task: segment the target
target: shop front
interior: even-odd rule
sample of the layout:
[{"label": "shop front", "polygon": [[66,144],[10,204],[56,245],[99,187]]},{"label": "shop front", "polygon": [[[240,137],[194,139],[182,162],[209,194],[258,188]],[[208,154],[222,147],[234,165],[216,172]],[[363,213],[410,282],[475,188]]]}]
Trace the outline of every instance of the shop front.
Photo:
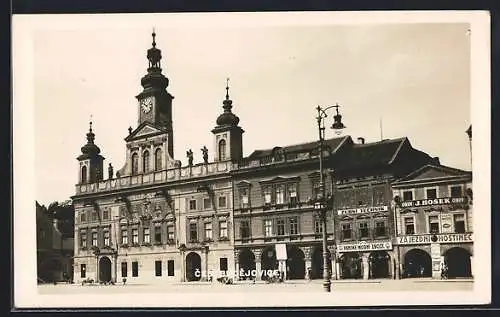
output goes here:
[{"label": "shop front", "polygon": [[345,243],[337,245],[337,251],[339,254],[339,270],[341,279],[376,279],[391,278],[392,276],[391,254],[393,249],[391,241],[358,241],[360,242],[349,243]]},{"label": "shop front", "polygon": [[473,237],[472,233],[458,234],[454,233],[452,234],[434,234],[403,236],[397,237],[397,248],[399,248],[401,268],[403,278],[412,278],[431,277],[437,279],[442,278],[442,274],[445,269],[447,278],[469,278],[473,276],[472,264],[473,254]]}]

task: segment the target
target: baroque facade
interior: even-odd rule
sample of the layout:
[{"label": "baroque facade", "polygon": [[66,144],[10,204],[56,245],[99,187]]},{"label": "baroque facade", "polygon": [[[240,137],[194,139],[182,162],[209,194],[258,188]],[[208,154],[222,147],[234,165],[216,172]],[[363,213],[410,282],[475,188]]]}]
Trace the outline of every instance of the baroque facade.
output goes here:
[{"label": "baroque facade", "polygon": [[396,233],[395,245],[402,278],[423,277],[441,278],[441,268],[446,265],[448,269],[448,278],[473,277],[473,224],[472,173],[441,165],[427,165],[396,181],[392,185],[395,209]]},{"label": "baroque facade", "polygon": [[187,152],[189,166],[181,166],[181,162],[173,159],[173,143],[172,102],[174,98],[167,90],[169,80],[161,72],[161,51],[156,48],[155,36],[153,32],[153,45],[147,52],[148,65],[147,74],[140,80],[144,90],[137,95],[139,116],[137,129],[130,128],[126,139],[126,164],[114,174],[112,164],[108,165],[108,178],[104,179],[103,160],[91,124],[87,137],[87,143],[83,146],[79,158],[79,179],[73,199],[75,208],[75,261],[74,281],[79,282],[90,279],[102,282],[123,282],[188,281],[206,279],[210,272],[224,270],[234,267],[232,229],[232,186],[230,176],[231,160],[240,158],[242,151],[241,143],[243,131],[238,125],[239,118],[231,112],[232,103],[227,92],[223,105],[224,112],[217,118],[217,125],[212,131],[217,147],[214,162],[209,162],[206,147],[202,149],[204,163],[194,164],[192,149]]}]

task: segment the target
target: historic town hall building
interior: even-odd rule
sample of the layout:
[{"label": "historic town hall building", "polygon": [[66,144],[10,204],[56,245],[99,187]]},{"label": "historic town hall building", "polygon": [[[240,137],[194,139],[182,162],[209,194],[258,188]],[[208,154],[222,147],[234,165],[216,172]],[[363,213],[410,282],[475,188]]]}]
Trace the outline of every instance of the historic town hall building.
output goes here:
[{"label": "historic town hall building", "polygon": [[[203,162],[194,164],[192,149],[187,150],[188,165],[184,166],[174,156],[173,96],[167,91],[169,80],[161,72],[161,51],[157,48],[153,32],[153,45],[147,52],[149,67],[141,82],[143,89],[136,97],[138,101],[138,121],[135,130],[131,126],[125,140],[126,158],[124,166],[115,172],[110,164],[105,165],[91,122],[86,144],[80,149],[76,194],[72,197],[75,211],[74,281],[78,283],[90,279],[95,281],[136,283],[196,281],[225,272],[242,272],[252,279],[251,271],[280,270],[289,279],[318,278],[322,277],[323,261],[321,238],[324,229],[328,235],[328,265],[334,279],[359,278],[394,278],[400,276],[399,270],[413,246],[432,251],[436,243],[407,242],[406,235],[425,234],[434,229],[434,214],[439,215],[439,227],[469,236],[471,226],[470,209],[444,203],[444,209],[430,211],[415,204],[406,208],[404,204],[414,200],[462,196],[470,186],[470,177],[464,172],[441,167],[436,159],[412,147],[407,138],[366,142],[362,137],[355,142],[349,135],[325,140],[320,153],[317,141],[258,150],[243,158],[243,130],[239,125],[240,120],[232,111],[233,106],[228,87],[220,114],[212,131],[215,148],[214,158],[210,162],[206,147],[202,148]],[[325,229],[315,212],[313,203],[320,191],[319,156],[321,152],[326,192],[332,197]],[[448,248],[440,235],[432,231],[447,262],[459,258],[463,252]],[[426,178],[424,184],[418,175],[428,173],[430,166],[451,177],[436,182]],[[407,276],[415,273],[416,257],[403,268]],[[436,188],[435,196],[421,197],[422,187]],[[419,227],[420,215],[428,214],[429,228]],[[416,230],[403,232],[410,217],[416,225]],[[472,255],[471,244],[464,240],[457,244]],[[463,267],[454,267],[455,271],[465,276],[468,271]],[[461,195],[451,184],[460,183]],[[403,202],[395,204],[395,196],[403,197]],[[461,228],[460,215],[465,219]]]},{"label": "historic town hall building", "polygon": [[187,151],[189,166],[181,166],[181,162],[173,159],[173,143],[172,102],[174,98],[167,90],[169,80],[161,73],[161,51],[156,48],[155,37],[153,32],[153,47],[146,52],[149,63],[146,75],[140,80],[144,90],[137,96],[139,110],[138,125],[135,129],[130,128],[126,139],[126,164],[114,174],[110,163],[107,171],[108,177],[104,179],[105,172],[99,147],[95,143],[95,136],[91,125],[87,137],[87,144],[83,145],[79,158],[79,179],[73,199],[75,210],[75,258],[74,282],[90,279],[104,281],[150,282],[155,280],[174,281],[187,281],[205,279],[209,271],[227,270],[234,268],[232,232],[232,185],[230,175],[231,161],[241,159],[243,130],[238,126],[239,119],[231,112],[232,102],[227,94],[223,104],[224,111],[217,119],[217,125],[212,131],[217,147],[214,161],[209,163],[206,147],[202,149],[204,163],[193,164],[193,151]]}]

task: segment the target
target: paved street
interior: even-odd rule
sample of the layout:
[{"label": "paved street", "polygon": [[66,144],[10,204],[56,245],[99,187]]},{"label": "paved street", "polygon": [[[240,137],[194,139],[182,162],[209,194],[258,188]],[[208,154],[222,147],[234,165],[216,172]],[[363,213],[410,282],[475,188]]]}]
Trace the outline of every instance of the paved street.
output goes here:
[{"label": "paved street", "polygon": [[[247,282],[238,282],[232,285],[224,285],[217,282],[212,283],[202,282],[179,283],[173,284],[152,284],[148,285],[140,284],[116,285],[102,286],[104,285],[88,285],[84,286],[77,284],[41,285],[38,287],[41,294],[88,294],[109,293],[178,292],[274,292],[323,292],[321,279],[309,282],[305,281],[288,281],[284,283],[276,284],[268,284],[261,282],[254,284]],[[446,281],[425,279],[409,279],[407,280],[381,280],[359,281],[334,281],[332,284],[332,292],[354,292],[359,291],[363,292],[382,291],[465,291],[472,290],[474,284],[472,280],[450,280]]]}]

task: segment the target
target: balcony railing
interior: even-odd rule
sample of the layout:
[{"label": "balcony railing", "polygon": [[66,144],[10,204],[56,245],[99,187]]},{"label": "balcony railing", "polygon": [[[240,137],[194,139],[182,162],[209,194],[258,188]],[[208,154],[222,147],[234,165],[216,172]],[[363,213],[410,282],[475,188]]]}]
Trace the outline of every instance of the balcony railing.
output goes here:
[{"label": "balcony railing", "polygon": [[135,175],[122,176],[118,178],[104,180],[94,183],[80,184],[76,185],[76,194],[85,194],[103,192],[125,188],[139,187],[145,185],[152,185],[172,181],[204,177],[210,175],[215,175],[229,172],[231,169],[231,162],[213,162],[215,163],[203,164],[198,164],[190,167],[188,166],[178,168]]}]

